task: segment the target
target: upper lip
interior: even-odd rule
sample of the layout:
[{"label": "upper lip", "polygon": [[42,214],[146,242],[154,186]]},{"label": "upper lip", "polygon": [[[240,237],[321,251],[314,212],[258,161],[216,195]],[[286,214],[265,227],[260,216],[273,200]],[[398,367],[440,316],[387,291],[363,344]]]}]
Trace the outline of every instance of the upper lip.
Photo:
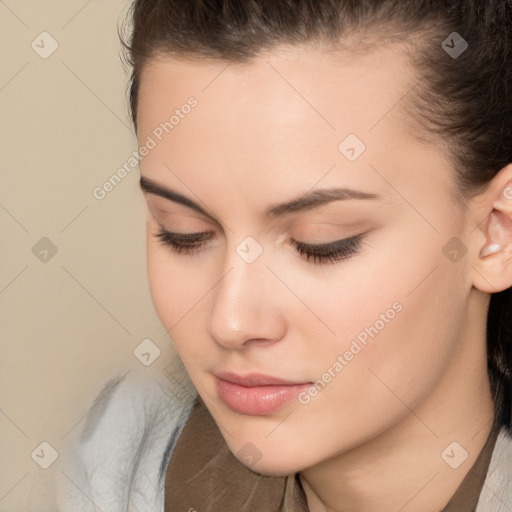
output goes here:
[{"label": "upper lip", "polygon": [[257,373],[253,373],[243,376],[238,375],[232,372],[218,372],[215,374],[218,378],[237,384],[249,387],[268,385],[290,385],[305,384],[306,382],[289,381],[284,379]]}]

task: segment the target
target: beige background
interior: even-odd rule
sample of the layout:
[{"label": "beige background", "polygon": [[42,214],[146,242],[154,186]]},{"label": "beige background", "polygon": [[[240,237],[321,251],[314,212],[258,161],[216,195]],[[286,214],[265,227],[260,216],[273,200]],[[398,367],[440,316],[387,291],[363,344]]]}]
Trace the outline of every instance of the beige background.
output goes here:
[{"label": "beige background", "polygon": [[[144,202],[138,188],[137,167],[102,200],[94,199],[93,189],[105,183],[138,147],[130,122],[127,95],[128,70],[123,67],[116,28],[128,10],[129,0],[0,0],[0,162],[1,176],[0,197],[1,257],[0,276],[1,345],[0,366],[0,511],[41,510],[40,503],[49,500],[44,485],[59,468],[59,458],[47,469],[42,469],[30,454],[41,453],[40,443],[45,441],[60,453],[71,433],[76,432],[94,396],[109,378],[137,367],[149,372],[163,371],[175,353],[153,308],[146,278]],[[133,350],[148,337],[162,353],[150,366],[142,365]],[[47,32],[58,42],[58,48],[45,60],[31,46],[34,39],[42,50],[50,48],[48,39],[42,43],[40,33]],[[35,246],[45,236],[58,248],[55,255],[44,253],[45,246]],[[33,247],[39,248],[39,257],[33,253]]]}]

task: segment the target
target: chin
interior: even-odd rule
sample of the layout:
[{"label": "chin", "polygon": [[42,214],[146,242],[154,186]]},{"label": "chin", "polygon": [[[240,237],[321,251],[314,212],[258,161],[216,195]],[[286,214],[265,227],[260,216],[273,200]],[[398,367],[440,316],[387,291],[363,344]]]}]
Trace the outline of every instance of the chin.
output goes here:
[{"label": "chin", "polygon": [[248,464],[245,460],[238,459],[239,461],[252,471],[259,474],[272,477],[283,477],[297,472],[305,468],[298,462],[300,461],[292,460],[282,460],[286,457],[279,457],[275,460],[264,460],[264,457],[254,464]]}]

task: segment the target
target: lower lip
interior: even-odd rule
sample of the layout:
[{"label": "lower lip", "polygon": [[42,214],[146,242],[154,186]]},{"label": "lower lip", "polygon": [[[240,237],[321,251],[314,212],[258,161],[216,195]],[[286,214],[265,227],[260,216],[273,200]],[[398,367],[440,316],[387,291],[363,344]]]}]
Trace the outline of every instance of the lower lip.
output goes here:
[{"label": "lower lip", "polygon": [[217,390],[220,397],[228,406],[237,412],[244,414],[261,416],[271,414],[289,402],[297,398],[298,395],[310,387],[311,383],[300,384],[296,385],[268,385],[248,387],[237,384],[215,377]]}]

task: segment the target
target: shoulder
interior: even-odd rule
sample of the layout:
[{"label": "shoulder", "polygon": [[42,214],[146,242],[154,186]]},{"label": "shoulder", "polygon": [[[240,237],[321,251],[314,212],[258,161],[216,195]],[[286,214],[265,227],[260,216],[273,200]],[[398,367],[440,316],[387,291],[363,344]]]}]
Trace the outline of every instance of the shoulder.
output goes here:
[{"label": "shoulder", "polygon": [[483,488],[478,503],[476,512],[508,512],[510,503],[512,503],[512,436],[505,427],[502,427],[497,438]]},{"label": "shoulder", "polygon": [[173,364],[172,372],[155,375],[136,369],[115,376],[108,380],[94,399],[74,435],[67,443],[61,462],[62,469],[57,486],[58,508],[61,512],[90,511],[117,512],[131,510],[142,510],[150,512],[163,512],[163,498],[166,468],[175,445],[192,409],[197,393],[180,361]]}]

